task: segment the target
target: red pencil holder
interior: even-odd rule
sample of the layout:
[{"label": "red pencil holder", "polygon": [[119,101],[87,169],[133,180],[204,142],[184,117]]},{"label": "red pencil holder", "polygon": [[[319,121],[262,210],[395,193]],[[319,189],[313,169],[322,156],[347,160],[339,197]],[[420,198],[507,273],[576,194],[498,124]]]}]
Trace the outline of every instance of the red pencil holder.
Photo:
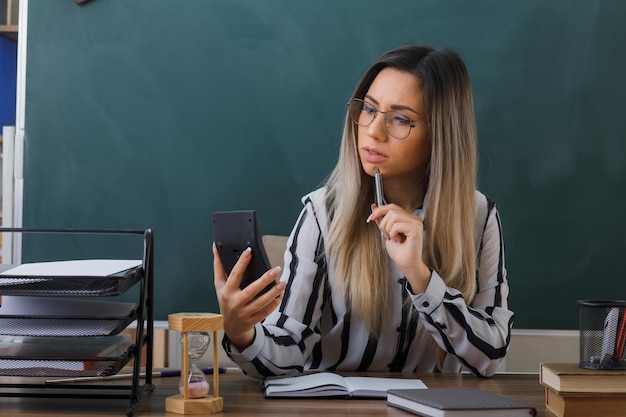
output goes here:
[{"label": "red pencil holder", "polygon": [[626,370],[626,301],[579,300],[580,356],[579,367],[587,369],[616,370]]}]

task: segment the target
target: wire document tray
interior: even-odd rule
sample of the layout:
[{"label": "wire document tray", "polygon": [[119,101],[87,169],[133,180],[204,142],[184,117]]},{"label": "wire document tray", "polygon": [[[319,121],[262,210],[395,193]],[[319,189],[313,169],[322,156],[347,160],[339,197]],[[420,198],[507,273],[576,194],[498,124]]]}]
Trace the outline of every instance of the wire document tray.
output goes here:
[{"label": "wire document tray", "polygon": [[44,276],[10,275],[11,269],[0,274],[0,293],[6,295],[35,296],[92,296],[96,297],[120,295],[136,284],[141,278],[142,266],[138,266],[109,276]]},{"label": "wire document tray", "polygon": [[92,302],[65,298],[27,297],[3,296],[0,308],[0,335],[49,336],[67,337],[80,336],[101,336],[114,335],[122,331],[136,319],[138,311],[136,304],[116,302],[99,302],[97,310],[94,311]]},{"label": "wire document tray", "polygon": [[[142,256],[139,260],[101,259],[85,259],[0,266],[0,376],[13,377],[61,377],[108,376],[115,375],[132,360],[132,385],[113,385],[74,383],[70,385],[48,384],[38,379],[33,382],[0,383],[0,397],[48,397],[110,399],[126,399],[130,401],[126,415],[132,417],[144,393],[154,390],[152,382],[153,350],[153,274],[153,234],[151,230],[118,229],[58,229],[0,228],[1,233],[82,234],[103,235],[138,235],[143,238]],[[137,286],[138,294],[136,303],[103,301],[98,297],[110,297],[120,295]],[[132,336],[123,331],[134,321],[136,325]],[[145,378],[142,374],[142,364],[145,368]]]},{"label": "wire document tray", "polygon": [[21,336],[0,336],[0,375],[5,376],[70,377],[97,376],[107,376],[117,373],[133,357],[134,349],[129,334],[121,334],[113,337],[43,337]]}]

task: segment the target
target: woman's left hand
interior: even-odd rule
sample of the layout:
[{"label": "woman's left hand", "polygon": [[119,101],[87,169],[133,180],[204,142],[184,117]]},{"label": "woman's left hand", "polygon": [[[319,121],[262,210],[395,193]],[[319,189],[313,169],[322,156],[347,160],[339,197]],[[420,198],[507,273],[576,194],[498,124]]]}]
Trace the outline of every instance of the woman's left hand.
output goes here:
[{"label": "woman's left hand", "polygon": [[368,220],[374,220],[385,238],[385,246],[388,254],[408,280],[415,294],[421,293],[425,291],[430,280],[431,272],[422,260],[424,225],[420,217],[408,212],[394,204],[389,204],[378,207],[373,203],[372,214]]}]

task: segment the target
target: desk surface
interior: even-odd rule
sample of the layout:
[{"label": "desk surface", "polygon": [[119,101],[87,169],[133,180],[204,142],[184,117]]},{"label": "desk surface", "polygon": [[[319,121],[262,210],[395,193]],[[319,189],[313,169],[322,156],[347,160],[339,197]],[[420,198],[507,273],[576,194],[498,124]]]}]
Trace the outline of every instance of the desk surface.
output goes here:
[{"label": "desk surface", "polygon": [[[379,399],[264,399],[259,383],[236,371],[220,375],[219,395],[224,398],[224,410],[222,414],[234,417],[255,416],[308,416],[343,417],[347,415],[370,416],[411,416],[412,414],[386,405],[386,401]],[[364,375],[390,377],[418,377],[430,388],[456,386],[468,386],[499,394],[530,404],[536,408],[538,417],[553,416],[545,408],[544,388],[540,385],[538,374],[498,374],[490,378],[480,378],[467,374],[402,374],[373,373]],[[82,416],[124,416],[128,405],[128,400],[92,399],[53,399],[47,398],[1,397],[0,404],[2,415],[39,416],[45,415]],[[173,417],[178,414],[165,413],[165,398],[178,392],[178,377],[152,379],[156,387],[153,392],[145,395],[135,414],[138,417],[165,416]],[[27,379],[0,377],[0,383],[33,382],[32,378]],[[121,381],[114,381],[118,386]]]}]

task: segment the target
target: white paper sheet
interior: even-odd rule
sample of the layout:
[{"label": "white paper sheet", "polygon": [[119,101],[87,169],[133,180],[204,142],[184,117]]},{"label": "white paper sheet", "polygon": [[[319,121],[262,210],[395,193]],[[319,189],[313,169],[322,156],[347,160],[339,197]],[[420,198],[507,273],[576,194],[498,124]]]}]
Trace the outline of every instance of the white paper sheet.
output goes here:
[{"label": "white paper sheet", "polygon": [[0,273],[0,275],[11,276],[31,276],[36,277],[53,276],[57,277],[64,276],[90,276],[103,277],[117,273],[143,264],[141,260],[98,259],[89,259],[87,260],[78,260],[58,261],[29,263],[23,264]]}]

